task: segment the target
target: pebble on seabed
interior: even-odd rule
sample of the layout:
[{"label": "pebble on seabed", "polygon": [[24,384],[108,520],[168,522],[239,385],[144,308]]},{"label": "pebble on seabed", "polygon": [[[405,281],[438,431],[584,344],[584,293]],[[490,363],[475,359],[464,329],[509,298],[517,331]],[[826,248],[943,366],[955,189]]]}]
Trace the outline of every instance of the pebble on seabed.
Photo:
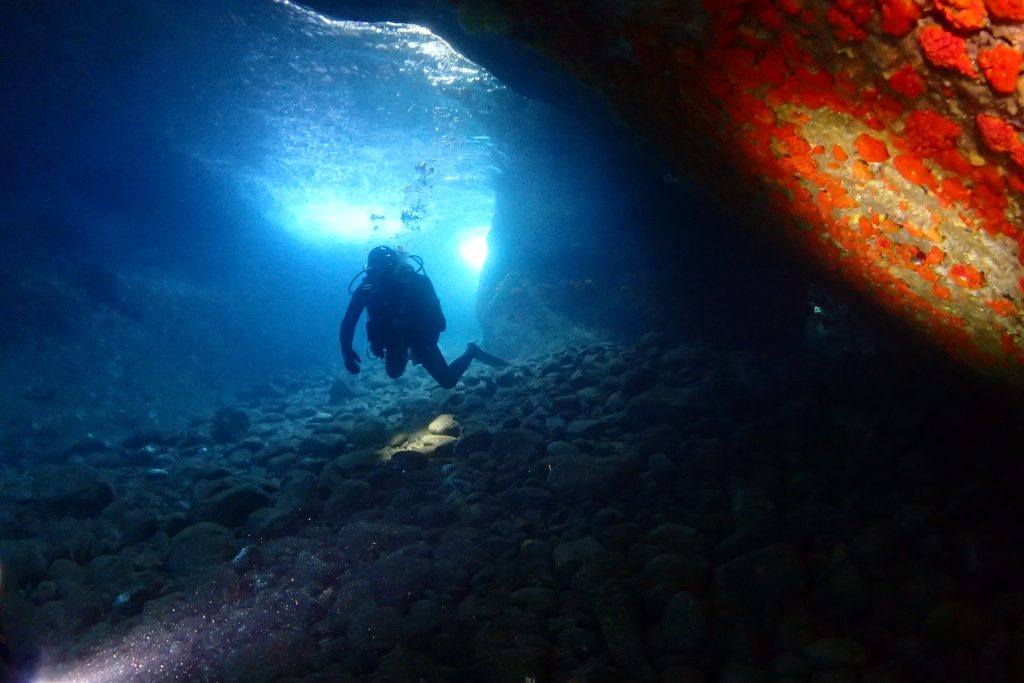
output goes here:
[{"label": "pebble on seabed", "polygon": [[[870,406],[836,389],[823,398],[821,370],[786,358],[708,351],[655,336],[632,348],[600,344],[537,357],[492,376],[487,368],[473,368],[458,392],[436,392],[427,378],[411,374],[399,385],[388,383],[377,366],[366,367],[356,386],[322,377],[250,393],[250,401],[219,410],[202,430],[176,436],[150,430],[124,440],[124,459],[108,448],[101,461],[74,448],[65,465],[5,464],[0,519],[4,560],[11,647],[20,662],[30,657],[33,639],[44,646],[47,660],[87,666],[91,655],[132,659],[136,642],[173,642],[162,657],[140,659],[139,680],[198,679],[290,683],[487,680],[499,683],[766,681],[886,681],[1024,680],[1024,590],[1020,558],[993,546],[1001,529],[951,525],[961,482],[932,473],[925,454],[892,455],[900,446],[879,429],[866,442],[857,425],[876,423],[878,413],[914,429],[913,384],[894,388],[891,398],[872,390]],[[853,397],[877,380],[870,372],[845,378]],[[742,376],[757,376],[757,386],[746,392]]]}]

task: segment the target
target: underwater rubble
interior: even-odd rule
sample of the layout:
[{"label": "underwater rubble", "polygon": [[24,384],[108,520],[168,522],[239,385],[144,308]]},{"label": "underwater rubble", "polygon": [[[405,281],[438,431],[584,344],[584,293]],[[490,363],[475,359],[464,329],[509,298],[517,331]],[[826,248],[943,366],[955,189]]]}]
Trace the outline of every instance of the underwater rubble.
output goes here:
[{"label": "underwater rubble", "polygon": [[716,350],[650,334],[634,347],[592,344],[538,356],[499,371],[473,367],[456,391],[437,390],[419,370],[393,383],[372,366],[354,382],[322,376],[286,377],[260,384],[182,435],[140,431],[119,444],[69,450],[64,462],[6,462],[0,480],[0,552],[8,585],[4,608],[10,649],[24,669],[38,668],[45,680],[277,682],[281,683],[487,681],[499,683],[768,681],[787,682],[1016,681],[1024,676],[1024,563],[1014,534],[1021,510],[1019,466],[1009,445],[1020,442],[1019,414],[1005,404],[990,408],[970,435],[947,431],[941,421],[964,401],[983,401],[955,379],[868,353],[818,362],[808,355]]}]

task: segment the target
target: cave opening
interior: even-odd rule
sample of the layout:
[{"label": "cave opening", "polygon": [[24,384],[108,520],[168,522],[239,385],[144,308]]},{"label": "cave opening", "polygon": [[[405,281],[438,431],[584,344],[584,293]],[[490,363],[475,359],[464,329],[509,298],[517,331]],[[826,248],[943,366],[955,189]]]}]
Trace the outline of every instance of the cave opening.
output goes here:
[{"label": "cave opening", "polygon": [[[102,433],[95,420],[100,412],[114,431],[146,422],[175,421],[238,389],[247,376],[337,368],[337,325],[349,294],[345,289],[374,245],[392,243],[421,258],[444,303],[449,338],[481,339],[475,300],[494,212],[494,186],[508,151],[497,137],[511,125],[530,126],[530,104],[426,29],[409,24],[334,20],[284,0],[264,3],[227,3],[214,7],[160,3],[144,8],[112,3],[72,18],[56,3],[5,7],[12,38],[4,45],[6,101],[13,103],[1,133],[12,158],[4,173],[5,291],[2,302],[9,324],[1,336],[12,387],[29,386],[33,395],[54,397],[64,414],[97,397],[106,407],[87,417],[49,416],[63,428]],[[23,423],[40,422],[47,405],[19,406],[23,398],[16,389],[3,402]],[[73,360],[50,367],[39,358],[71,344]],[[367,346],[360,325],[358,347]]]},{"label": "cave opening", "polygon": [[[53,2],[7,9],[14,32],[4,48],[11,75],[3,83],[13,105],[2,130],[14,161],[4,171],[9,288],[3,301],[12,324],[3,333],[12,387],[29,386],[31,395],[57,397],[52,405],[25,404],[18,391],[9,392],[4,405],[26,425],[51,408],[57,428],[97,433],[96,414],[113,430],[172,420],[222,400],[253,376],[338,369],[337,322],[370,247],[387,242],[422,258],[442,301],[448,327],[440,342],[445,355],[458,355],[467,339],[481,341],[503,356],[522,357],[592,341],[634,341],[649,330],[710,339],[776,339],[782,317],[790,332],[798,329],[805,286],[779,277],[784,267],[765,259],[696,188],[578,84],[543,65],[519,65],[523,50],[508,50],[494,63],[516,86],[506,85],[426,28],[406,23],[336,19],[286,0],[204,6],[158,4],[146,9],[114,4],[72,19]],[[750,287],[778,294],[771,309],[751,305]],[[62,364],[39,363],[45,353],[76,359]],[[87,417],[81,403],[107,406]],[[355,348],[368,346],[360,324]]]}]

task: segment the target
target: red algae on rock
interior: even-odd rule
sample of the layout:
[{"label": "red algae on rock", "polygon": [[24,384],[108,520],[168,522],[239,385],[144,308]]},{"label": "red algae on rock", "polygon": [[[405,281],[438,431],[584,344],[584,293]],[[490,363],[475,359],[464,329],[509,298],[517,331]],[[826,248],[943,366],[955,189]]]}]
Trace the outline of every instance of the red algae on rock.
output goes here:
[{"label": "red algae on rock", "polygon": [[867,32],[863,27],[871,18],[873,14],[872,2],[861,0],[838,0],[826,11],[826,20],[833,28],[837,37],[844,41],[864,41],[867,37]]},{"label": "red algae on rock", "polygon": [[[912,324],[966,363],[987,357],[1012,370],[1013,381],[1024,385],[1024,355],[1002,353],[996,322],[1015,339],[1021,339],[1023,288],[1016,289],[1018,261],[1024,266],[1024,231],[1020,230],[1024,190],[1024,148],[1016,125],[1024,126],[1021,102],[1011,98],[1019,79],[1024,27],[1006,23],[1024,20],[1024,0],[697,0],[704,14],[687,3],[636,0],[629,31],[622,30],[620,14],[585,11],[602,3],[544,3],[539,0],[516,0],[531,21],[528,40],[605,94],[631,123],[649,131],[683,165],[697,163],[696,175],[729,202],[732,172],[763,189],[787,239],[888,310]],[[982,263],[1000,276],[990,283],[978,269]],[[713,142],[713,154],[694,153],[707,138]],[[613,48],[624,39],[634,48],[627,54]],[[566,41],[544,38],[568,30]],[[1021,246],[1008,253],[1006,235]],[[692,110],[692,118],[673,114]]]},{"label": "red algae on rock", "polygon": [[908,115],[902,140],[906,148],[918,156],[924,158],[931,158],[946,150],[952,149],[962,132],[960,127],[937,112],[930,110],[915,110]]},{"label": "red algae on rock", "polygon": [[985,0],[985,5],[990,15],[997,19],[1015,21],[1024,21],[1024,0]]},{"label": "red algae on rock", "polygon": [[936,187],[936,182],[934,177],[931,172],[920,159],[912,155],[903,154],[893,158],[893,164],[897,171],[907,180],[912,183],[933,189]]},{"label": "red algae on rock", "polygon": [[882,31],[887,34],[898,37],[905,36],[915,27],[921,16],[921,7],[913,0],[881,0]]},{"label": "red algae on rock", "polygon": [[862,160],[869,162],[883,162],[889,160],[889,153],[885,142],[866,134],[862,133],[854,141],[855,147]]},{"label": "red algae on rock", "polygon": [[1000,297],[1001,298],[986,300],[986,305],[990,307],[996,314],[1002,317],[1006,317],[1011,315],[1014,313],[1015,309],[1013,302],[1006,298]]},{"label": "red algae on rock", "polygon": [[979,114],[976,119],[980,134],[985,144],[992,150],[998,152],[1010,152],[1016,149],[1021,145],[1016,130],[1009,124],[1000,118],[984,114]]},{"label": "red algae on rock", "polygon": [[950,267],[949,274],[951,279],[961,286],[967,289],[977,289],[984,285],[985,281],[984,275],[972,266],[964,264],[956,264]]},{"label": "red algae on rock", "polygon": [[907,64],[889,77],[888,82],[891,88],[901,95],[912,100],[918,98],[927,91],[927,83],[915,70],[912,65]]},{"label": "red algae on rock", "polygon": [[997,93],[1007,95],[1016,91],[1018,77],[1022,61],[1021,54],[1007,45],[1001,44],[994,48],[979,51],[977,60],[982,72],[993,90]]},{"label": "red algae on rock", "polygon": [[970,31],[982,28],[987,24],[987,14],[983,0],[935,0],[935,7],[953,28],[963,31]]},{"label": "red algae on rock", "polygon": [[945,253],[938,247],[933,246],[925,258],[925,264],[933,266],[937,265],[943,261],[945,257]]},{"label": "red algae on rock", "polygon": [[962,38],[937,26],[933,25],[922,28],[918,35],[918,40],[925,57],[936,66],[955,70],[972,79],[977,77],[977,73],[966,50],[966,41]]}]

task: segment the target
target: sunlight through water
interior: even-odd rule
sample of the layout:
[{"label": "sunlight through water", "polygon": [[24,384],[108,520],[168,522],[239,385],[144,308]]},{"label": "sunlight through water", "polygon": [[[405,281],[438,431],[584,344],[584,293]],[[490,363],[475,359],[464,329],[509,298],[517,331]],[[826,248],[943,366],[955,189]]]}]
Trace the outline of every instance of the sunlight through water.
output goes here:
[{"label": "sunlight through water", "polygon": [[265,129],[261,160],[249,170],[250,185],[256,189],[266,214],[302,241],[326,245],[337,243],[361,244],[398,239],[414,242],[417,234],[489,223],[493,212],[493,182],[501,153],[491,139],[487,119],[504,109],[495,98],[512,96],[505,87],[426,28],[411,25],[333,20],[286,0],[274,0],[286,13],[290,44],[271,41],[261,44],[251,57],[254,71],[270,67],[270,72],[256,80],[258,106]]},{"label": "sunlight through water", "polygon": [[487,229],[480,229],[464,238],[460,246],[460,253],[465,262],[476,271],[482,270],[487,258],[488,253],[487,234]]}]

